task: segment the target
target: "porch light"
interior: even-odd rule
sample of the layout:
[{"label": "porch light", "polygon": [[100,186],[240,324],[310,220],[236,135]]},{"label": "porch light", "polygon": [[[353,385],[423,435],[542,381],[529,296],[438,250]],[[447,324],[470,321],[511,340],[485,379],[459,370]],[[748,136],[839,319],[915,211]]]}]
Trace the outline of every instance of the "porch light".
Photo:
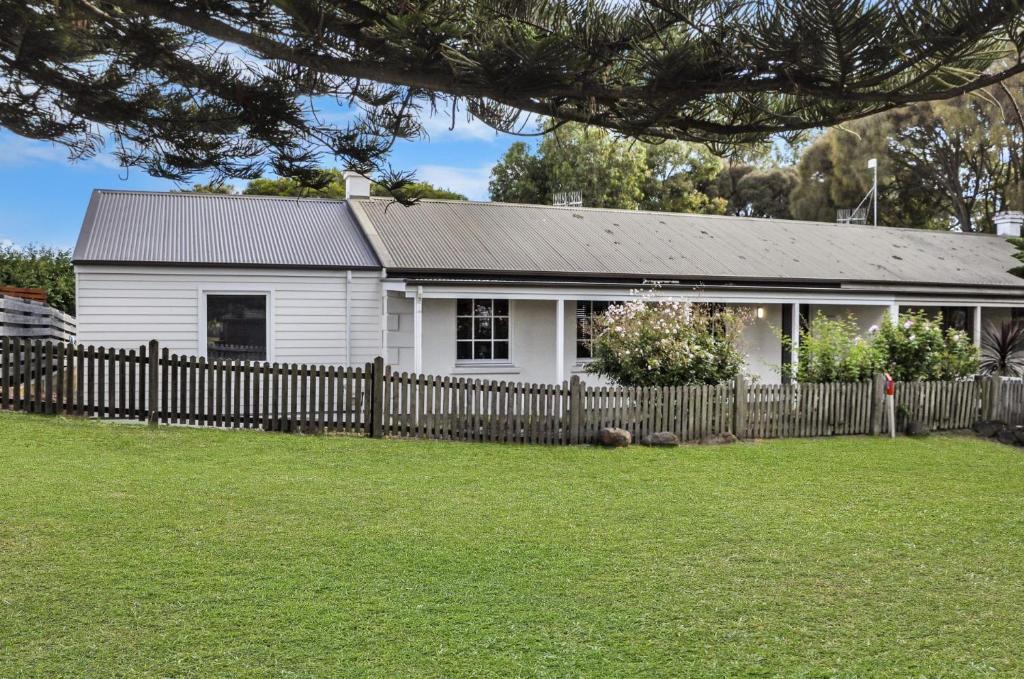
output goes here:
[{"label": "porch light", "polygon": [[765,316],[765,308],[762,306],[760,306],[756,308],[756,317],[759,319],[763,319]]}]

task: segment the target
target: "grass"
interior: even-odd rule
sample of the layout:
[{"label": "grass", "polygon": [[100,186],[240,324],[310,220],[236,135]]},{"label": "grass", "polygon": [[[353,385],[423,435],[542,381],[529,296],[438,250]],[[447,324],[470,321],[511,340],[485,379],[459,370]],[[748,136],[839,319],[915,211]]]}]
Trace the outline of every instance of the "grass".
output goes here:
[{"label": "grass", "polygon": [[1022,676],[1024,670],[1024,455],[1015,449],[968,438],[937,437],[921,440],[845,438],[667,450],[519,447],[137,427],[0,413],[0,676],[309,676]]}]

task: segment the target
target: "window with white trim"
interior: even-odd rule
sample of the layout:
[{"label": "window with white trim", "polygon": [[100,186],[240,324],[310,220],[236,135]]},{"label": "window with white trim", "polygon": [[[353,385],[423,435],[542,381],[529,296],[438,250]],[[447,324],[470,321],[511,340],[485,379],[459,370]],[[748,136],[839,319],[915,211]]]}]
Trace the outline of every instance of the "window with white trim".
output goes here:
[{"label": "window with white trim", "polygon": [[610,304],[608,301],[582,300],[576,300],[576,359],[591,359],[593,352],[593,342],[595,334],[595,319],[607,312]]},{"label": "window with white trim", "polygon": [[267,294],[206,294],[206,317],[207,357],[211,360],[248,360],[267,361]]},{"label": "window with white trim", "polygon": [[460,361],[508,361],[510,356],[509,349],[509,301],[505,299],[457,299],[456,334],[456,358]]}]

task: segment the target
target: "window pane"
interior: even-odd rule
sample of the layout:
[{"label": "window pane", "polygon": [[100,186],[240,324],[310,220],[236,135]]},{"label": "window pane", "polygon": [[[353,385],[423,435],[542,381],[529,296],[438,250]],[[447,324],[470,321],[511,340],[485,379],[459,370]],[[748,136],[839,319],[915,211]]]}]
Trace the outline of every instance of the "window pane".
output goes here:
[{"label": "window pane", "polygon": [[592,325],[590,319],[578,319],[577,321],[576,334],[577,340],[589,340],[592,336]]},{"label": "window pane", "polygon": [[577,300],[576,305],[576,315],[577,319],[585,318],[589,316],[591,311],[591,302],[584,300]]},{"label": "window pane", "polygon": [[493,333],[495,339],[509,339],[509,322],[508,318],[495,318],[494,323],[494,329]]},{"label": "window pane", "polygon": [[474,359],[492,359],[491,342],[487,341],[480,342],[474,342]]},{"label": "window pane", "polygon": [[592,358],[591,346],[589,342],[582,341],[578,341],[576,345],[577,349],[577,358]]},{"label": "window pane", "polygon": [[604,314],[609,309],[610,303],[606,301],[598,301],[592,303],[592,313],[595,315],[599,315]]},{"label": "window pane", "polygon": [[493,311],[494,315],[499,316],[509,316],[509,300],[497,299],[499,300],[493,300]]},{"label": "window pane", "polygon": [[267,355],[266,338],[266,295],[207,295],[207,355],[210,360],[266,360]]},{"label": "window pane", "polygon": [[494,359],[509,359],[509,343],[506,341],[496,341],[494,344]]},{"label": "window pane", "polygon": [[457,299],[457,315],[464,316],[468,316],[472,314],[473,305],[473,301],[470,299]]},{"label": "window pane", "polygon": [[473,300],[474,310],[474,314],[478,316],[491,316],[492,300],[475,299]]},{"label": "window pane", "polygon": [[488,317],[477,317],[474,319],[475,329],[474,339],[490,339],[492,331],[492,320]]},{"label": "window pane", "polygon": [[472,359],[472,342],[466,341],[457,342],[457,360],[468,360]]},{"label": "window pane", "polygon": [[472,339],[472,318],[457,318],[457,339],[462,340],[467,340]]}]

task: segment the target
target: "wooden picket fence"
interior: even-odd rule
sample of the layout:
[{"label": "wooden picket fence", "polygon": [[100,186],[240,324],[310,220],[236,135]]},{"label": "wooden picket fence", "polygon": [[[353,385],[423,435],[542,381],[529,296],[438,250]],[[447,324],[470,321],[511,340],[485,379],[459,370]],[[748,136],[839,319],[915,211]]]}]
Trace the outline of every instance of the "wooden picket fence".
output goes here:
[{"label": "wooden picket fence", "polygon": [[[593,442],[600,427],[626,428],[638,442],[654,432],[670,431],[686,442],[732,432],[743,438],[780,438],[883,433],[889,429],[882,379],[849,383],[751,385],[741,378],[730,384],[707,386],[649,387],[589,387],[577,378],[560,385],[501,382],[392,372],[380,359],[356,368],[240,361],[208,361],[202,357],[173,355],[154,342],[128,350],[1,337],[0,342],[0,408],[29,412],[188,425],[294,432],[346,432],[370,435],[516,443],[573,444]],[[896,388],[897,425],[901,428],[912,418],[933,431],[964,429],[980,418],[1024,423],[1024,382],[985,378],[976,380],[897,383]]]}]

